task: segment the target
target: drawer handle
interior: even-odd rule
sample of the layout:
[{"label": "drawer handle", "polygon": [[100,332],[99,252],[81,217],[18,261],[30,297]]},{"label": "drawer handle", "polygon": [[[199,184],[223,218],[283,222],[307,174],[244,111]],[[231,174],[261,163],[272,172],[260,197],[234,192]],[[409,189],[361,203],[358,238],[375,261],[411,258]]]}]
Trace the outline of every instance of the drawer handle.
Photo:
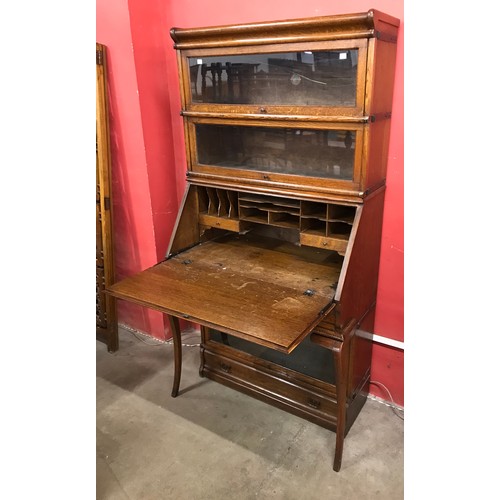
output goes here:
[{"label": "drawer handle", "polygon": [[308,400],[308,405],[311,407],[316,409],[320,407],[320,401],[310,398]]},{"label": "drawer handle", "polygon": [[231,366],[226,364],[222,362],[221,361],[220,366],[221,368],[224,372],[229,373],[231,372]]}]

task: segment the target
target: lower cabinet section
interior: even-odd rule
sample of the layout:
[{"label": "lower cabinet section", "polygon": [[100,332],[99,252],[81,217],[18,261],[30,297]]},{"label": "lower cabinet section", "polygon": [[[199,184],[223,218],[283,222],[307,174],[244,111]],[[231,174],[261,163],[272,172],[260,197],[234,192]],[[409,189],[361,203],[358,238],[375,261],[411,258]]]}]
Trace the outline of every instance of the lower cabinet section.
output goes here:
[{"label": "lower cabinet section", "polygon": [[[201,358],[200,375],[218,382],[331,430],[336,430],[338,410],[336,386],[336,376],[332,352],[328,349],[313,343],[308,336],[291,354],[284,354],[211,329],[204,329],[201,350]],[[359,392],[348,397],[346,412],[346,434],[366,400],[368,385],[368,377]]]}]

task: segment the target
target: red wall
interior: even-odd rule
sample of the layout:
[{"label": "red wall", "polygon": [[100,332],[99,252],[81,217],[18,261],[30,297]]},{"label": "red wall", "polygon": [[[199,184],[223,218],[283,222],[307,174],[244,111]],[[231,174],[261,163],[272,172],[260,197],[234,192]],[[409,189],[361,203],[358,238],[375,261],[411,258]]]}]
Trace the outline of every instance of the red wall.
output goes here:
[{"label": "red wall", "polygon": [[[404,259],[403,118],[403,0],[342,1],[318,0],[303,1],[277,0],[254,0],[250,2],[237,2],[233,0],[185,0],[177,2],[154,0],[97,0],[97,41],[108,46],[110,91],[113,170],[113,211],[117,280],[154,264],[165,255],[177,211],[185,186],[185,155],[176,59],[169,33],[171,27],[189,27],[286,19],[366,11],[373,7],[399,18],[401,23],[398,47],[387,179],[387,185],[375,330],[377,335],[403,341],[404,325]],[[372,379],[386,385],[397,403],[403,405],[404,351],[375,343],[372,366]],[[161,314],[128,304],[119,304],[118,321],[159,338],[169,334]],[[370,392],[385,399],[390,399],[383,389],[373,385]]]}]

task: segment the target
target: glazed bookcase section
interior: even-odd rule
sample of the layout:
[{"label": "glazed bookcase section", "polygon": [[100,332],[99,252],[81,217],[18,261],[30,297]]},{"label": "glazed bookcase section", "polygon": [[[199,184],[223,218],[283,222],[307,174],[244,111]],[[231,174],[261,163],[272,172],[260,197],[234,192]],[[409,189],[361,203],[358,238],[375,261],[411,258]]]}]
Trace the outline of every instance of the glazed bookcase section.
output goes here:
[{"label": "glazed bookcase section", "polygon": [[343,190],[357,196],[362,186],[365,139],[369,135],[365,124],[338,124],[330,122],[313,123],[293,120],[280,122],[261,120],[248,121],[210,118],[194,118],[187,121],[187,134],[189,138],[190,167],[187,176],[191,180],[201,179],[216,186],[242,183],[250,186],[275,187],[292,190],[333,193]]},{"label": "glazed bookcase section", "polygon": [[185,110],[195,112],[227,112],[251,115],[292,115],[315,116],[319,115],[360,117],[364,114],[365,76],[367,61],[367,40],[350,40],[296,44],[281,44],[249,48],[204,49],[184,51],[182,65],[186,85],[185,100]]},{"label": "glazed bookcase section", "polygon": [[295,230],[298,236],[297,242],[302,245],[321,248],[335,251],[342,255],[346,252],[355,219],[357,207],[352,205],[345,205],[337,203],[328,203],[234,191],[224,189],[201,186],[197,186],[199,214],[198,221],[203,231],[207,227],[238,232],[243,232],[262,225]]},{"label": "glazed bookcase section", "polygon": [[337,179],[353,181],[357,135],[355,130],[296,128],[283,128],[263,126],[196,124],[196,142],[197,164],[193,170],[198,170],[198,165],[209,165],[226,169],[278,174]]},{"label": "glazed bookcase section", "polygon": [[187,179],[195,183],[237,189],[241,188],[284,195],[300,192],[305,197],[321,194],[330,200],[336,197],[361,200],[385,184],[393,94],[396,47],[399,20],[373,9],[363,13],[240,25],[180,29],[172,28],[171,35],[177,50],[188,164]]}]

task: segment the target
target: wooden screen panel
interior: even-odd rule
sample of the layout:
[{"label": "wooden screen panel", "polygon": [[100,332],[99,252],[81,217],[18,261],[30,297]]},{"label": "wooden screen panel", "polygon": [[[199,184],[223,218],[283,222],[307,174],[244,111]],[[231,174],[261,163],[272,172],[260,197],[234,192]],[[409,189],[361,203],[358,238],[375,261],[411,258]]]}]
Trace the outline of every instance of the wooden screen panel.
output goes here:
[{"label": "wooden screen panel", "polygon": [[109,351],[116,351],[118,347],[118,337],[115,301],[113,297],[105,294],[105,290],[114,280],[114,267],[112,245],[111,210],[111,161],[109,135],[107,92],[106,49],[104,45],[96,43],[96,339],[106,343]]}]

